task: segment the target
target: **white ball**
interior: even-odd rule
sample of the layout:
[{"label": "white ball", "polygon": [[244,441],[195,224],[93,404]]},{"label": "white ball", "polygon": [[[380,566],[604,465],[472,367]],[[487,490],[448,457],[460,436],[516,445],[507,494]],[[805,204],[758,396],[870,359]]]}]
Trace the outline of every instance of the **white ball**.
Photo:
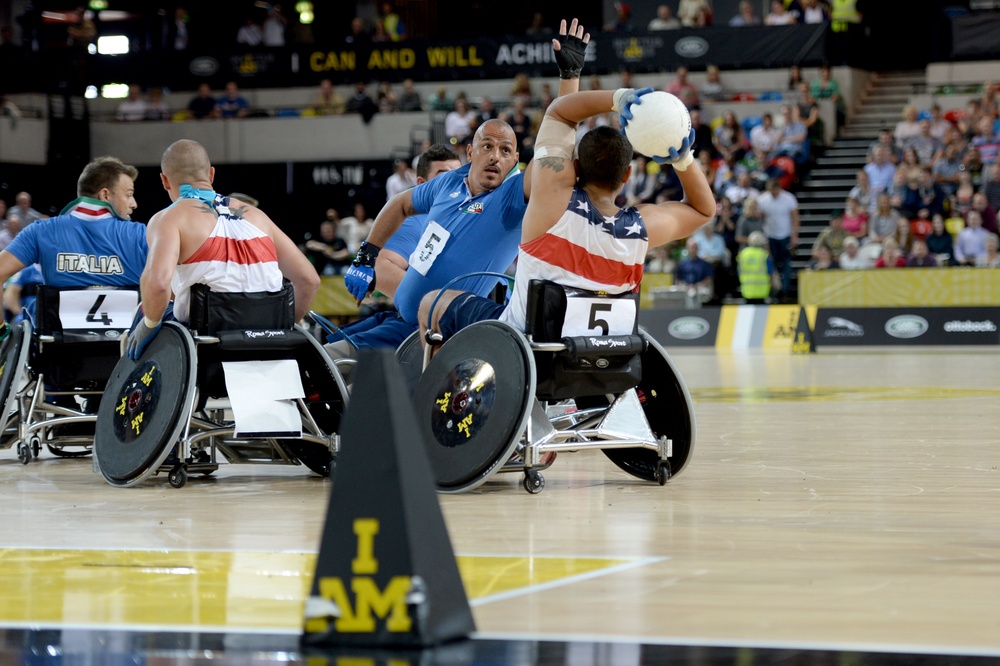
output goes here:
[{"label": "white ball", "polygon": [[683,139],[689,136],[692,125],[688,110],[680,99],[669,93],[662,91],[653,91],[640,97],[641,104],[633,104],[629,107],[633,116],[632,120],[621,119],[625,126],[625,134],[631,144],[636,151],[648,157],[667,157],[670,148],[680,150]]}]

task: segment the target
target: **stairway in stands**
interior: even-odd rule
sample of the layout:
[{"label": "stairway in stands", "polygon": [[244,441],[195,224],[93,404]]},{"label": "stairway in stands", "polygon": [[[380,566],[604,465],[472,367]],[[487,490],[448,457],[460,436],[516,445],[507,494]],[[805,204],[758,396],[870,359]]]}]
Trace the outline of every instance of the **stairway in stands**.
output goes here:
[{"label": "stairway in stands", "polygon": [[909,103],[910,95],[925,91],[926,77],[923,70],[915,71],[873,73],[867,89],[861,97],[850,120],[841,130],[836,140],[820,156],[796,193],[800,204],[800,239],[799,250],[793,265],[796,269],[804,268],[808,263],[812,246],[817,236],[828,224],[832,212],[843,209],[847,195],[855,183],[855,173],[865,165],[868,146],[877,139],[879,130],[885,128],[892,130],[902,117],[902,109]]}]

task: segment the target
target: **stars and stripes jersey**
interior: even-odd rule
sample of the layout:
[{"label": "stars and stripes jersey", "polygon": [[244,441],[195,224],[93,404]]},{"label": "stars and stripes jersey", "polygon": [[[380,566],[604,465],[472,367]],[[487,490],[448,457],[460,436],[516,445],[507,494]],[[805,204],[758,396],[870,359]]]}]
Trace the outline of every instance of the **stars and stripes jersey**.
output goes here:
[{"label": "stars and stripes jersey", "polygon": [[520,246],[513,293],[500,319],[524,331],[528,282],[532,279],[547,279],[565,286],[615,294],[638,291],[642,279],[644,262],[648,247],[646,227],[637,209],[633,207],[620,209],[615,216],[606,217],[597,210],[583,189],[575,188],[565,213],[550,229],[539,237]]},{"label": "stars and stripes jersey", "polygon": [[45,284],[58,287],[129,286],[137,285],[145,265],[148,249],[145,224],[117,218],[107,203],[96,199],[81,197],[68,204],[58,216],[35,221],[21,230],[6,249],[24,265],[39,264]]},{"label": "stars and stripes jersey", "polygon": [[282,274],[278,265],[277,250],[271,238],[247,220],[232,214],[228,208],[229,198],[222,195],[216,195],[213,206],[218,214],[217,222],[210,235],[196,251],[176,268],[171,284],[174,295],[173,313],[178,321],[185,323],[189,320],[190,300],[190,288],[197,283],[207,284],[213,291],[227,293],[238,293],[267,291],[274,292],[282,289]]}]

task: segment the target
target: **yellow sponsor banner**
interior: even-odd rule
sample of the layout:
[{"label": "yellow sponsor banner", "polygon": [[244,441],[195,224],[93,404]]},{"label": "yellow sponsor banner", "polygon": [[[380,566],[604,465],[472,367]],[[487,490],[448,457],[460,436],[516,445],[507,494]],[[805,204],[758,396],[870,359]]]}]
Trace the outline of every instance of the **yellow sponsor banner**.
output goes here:
[{"label": "yellow sponsor banner", "polygon": [[355,316],[359,313],[354,297],[345,289],[343,276],[321,277],[321,285],[309,308],[322,315],[330,317],[349,316]]},{"label": "yellow sponsor banner", "polygon": [[926,268],[802,271],[799,275],[799,301],[804,304],[827,307],[879,307],[994,306],[1000,304],[1000,269],[956,267],[944,268]]},{"label": "yellow sponsor banner", "polygon": [[[766,350],[777,350],[790,351],[792,346],[801,308],[796,305],[771,305],[766,310],[766,320],[763,337],[761,339],[761,347]],[[758,316],[763,313],[758,311]]]}]

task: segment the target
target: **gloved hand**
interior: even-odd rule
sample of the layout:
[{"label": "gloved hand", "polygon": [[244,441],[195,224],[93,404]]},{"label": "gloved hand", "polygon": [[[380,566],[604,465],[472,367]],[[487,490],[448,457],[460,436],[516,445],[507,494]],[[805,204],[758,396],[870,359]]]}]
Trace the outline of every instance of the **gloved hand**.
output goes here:
[{"label": "gloved hand", "polygon": [[613,100],[612,111],[619,114],[619,119],[623,134],[628,121],[632,119],[633,115],[630,109],[631,105],[636,104],[641,104],[641,96],[654,91],[653,87],[648,87],[637,90],[632,88],[624,88],[616,90],[613,96]]},{"label": "gloved hand", "polygon": [[12,333],[12,328],[5,320],[0,327],[0,344]]},{"label": "gloved hand", "polygon": [[127,344],[127,354],[130,359],[134,361],[138,360],[145,349],[159,331],[162,326],[162,321],[153,322],[144,316],[129,330]]},{"label": "gloved hand", "polygon": [[565,19],[561,22],[559,34],[559,38],[553,40],[554,56],[559,69],[560,79],[576,79],[580,77],[585,59],[586,46],[590,38],[589,32],[585,36],[583,26],[578,24],[577,19],[573,19],[567,35]]},{"label": "gloved hand", "polygon": [[662,157],[652,157],[652,159],[660,164],[671,164],[676,171],[684,171],[693,163],[694,159],[693,151],[691,148],[696,138],[696,132],[693,127],[688,136],[682,142],[680,149],[670,148],[668,156]]},{"label": "gloved hand", "polygon": [[375,289],[375,278],[374,267],[380,248],[373,244],[364,241],[360,247],[354,261],[345,274],[345,285],[347,289],[356,299],[360,303],[370,291]]}]

